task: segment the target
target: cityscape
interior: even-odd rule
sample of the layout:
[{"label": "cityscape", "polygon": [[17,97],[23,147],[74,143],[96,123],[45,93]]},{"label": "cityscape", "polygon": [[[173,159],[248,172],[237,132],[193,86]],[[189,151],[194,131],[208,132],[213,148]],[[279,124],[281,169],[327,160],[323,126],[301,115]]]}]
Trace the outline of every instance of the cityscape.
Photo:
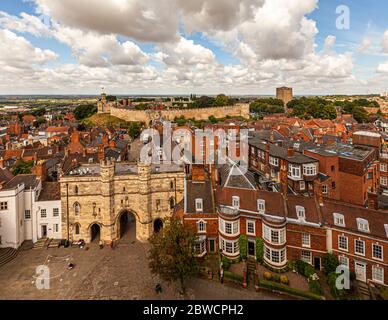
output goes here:
[{"label": "cityscape", "polygon": [[[175,306],[158,307],[144,301],[225,301],[216,314],[249,314],[228,301],[262,300],[301,301],[388,300],[388,25],[382,13],[388,6],[382,1],[362,12],[366,4],[360,0],[325,3],[315,0],[288,1],[284,0],[202,0],[192,4],[176,0],[167,1],[21,0],[0,3],[0,38],[3,44],[0,59],[0,300],[119,300],[142,301],[142,315],[176,317],[181,310]],[[195,309],[195,315],[203,315],[203,309]]]}]

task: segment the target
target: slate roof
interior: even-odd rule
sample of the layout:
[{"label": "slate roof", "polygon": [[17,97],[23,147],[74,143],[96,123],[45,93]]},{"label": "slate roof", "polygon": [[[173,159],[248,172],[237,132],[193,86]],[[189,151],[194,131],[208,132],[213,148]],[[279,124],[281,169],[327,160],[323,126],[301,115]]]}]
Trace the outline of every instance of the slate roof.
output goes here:
[{"label": "slate roof", "polygon": [[197,213],[195,205],[195,199],[199,199],[199,198],[203,200],[203,210],[201,214],[215,213],[215,209],[212,194],[213,192],[211,182],[208,180],[202,181],[198,181],[186,180],[186,186],[185,191],[187,195],[185,199],[186,203],[186,213]]},{"label": "slate roof", "polygon": [[221,186],[224,187],[230,188],[249,189],[253,190],[257,189],[256,187],[256,183],[253,172],[248,171],[244,172],[242,168],[241,169],[237,163],[229,162],[231,163],[224,164],[221,168]]},{"label": "slate roof", "polygon": [[42,184],[42,189],[39,196],[38,201],[48,201],[61,200],[60,187],[60,183],[58,182],[46,182]]},{"label": "slate roof", "polygon": [[36,175],[26,174],[28,175],[19,174],[12,179],[7,183],[5,184],[4,189],[12,189],[18,186],[19,185],[24,183],[25,187],[25,189],[30,189],[30,188],[34,189],[38,184],[39,180]]}]

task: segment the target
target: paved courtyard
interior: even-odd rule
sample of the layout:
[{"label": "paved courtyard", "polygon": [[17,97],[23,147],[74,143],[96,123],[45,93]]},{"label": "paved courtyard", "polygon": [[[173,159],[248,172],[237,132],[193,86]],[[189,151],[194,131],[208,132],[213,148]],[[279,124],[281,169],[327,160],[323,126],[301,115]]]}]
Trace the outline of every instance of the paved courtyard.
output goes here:
[{"label": "paved courtyard", "polygon": [[[115,249],[107,248],[99,249],[96,244],[89,245],[89,249],[69,248],[60,248],[42,249],[21,251],[17,258],[0,269],[0,299],[24,299],[28,300],[51,299],[80,299],[84,300],[93,299],[154,299],[159,300],[182,299],[179,295],[178,286],[162,283],[163,293],[157,294],[154,289],[157,281],[149,270],[146,256],[148,245],[137,241],[132,236],[122,239]],[[200,279],[194,279],[188,282],[187,299],[281,299],[280,296],[229,287],[218,283]],[[36,278],[36,267],[45,264],[50,269],[50,289],[37,289],[35,282]],[[69,261],[75,264],[75,268],[71,271],[66,268]]]}]

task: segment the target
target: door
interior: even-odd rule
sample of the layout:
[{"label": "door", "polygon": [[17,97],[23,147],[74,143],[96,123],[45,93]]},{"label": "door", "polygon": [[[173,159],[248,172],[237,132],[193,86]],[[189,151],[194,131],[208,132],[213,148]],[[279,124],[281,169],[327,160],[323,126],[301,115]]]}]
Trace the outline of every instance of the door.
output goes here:
[{"label": "door", "polygon": [[47,225],[41,225],[41,236],[42,238],[46,238],[47,236]]},{"label": "door", "polygon": [[253,241],[248,241],[248,256],[253,256],[254,258],[255,254],[255,242]]},{"label": "door", "polygon": [[210,252],[214,253],[215,251],[215,239],[209,239],[209,252]]},{"label": "door", "polygon": [[321,258],[319,257],[314,257],[314,266],[315,270],[321,270]]},{"label": "door", "polygon": [[365,263],[355,262],[355,267],[356,279],[363,282],[366,282],[366,265]]}]

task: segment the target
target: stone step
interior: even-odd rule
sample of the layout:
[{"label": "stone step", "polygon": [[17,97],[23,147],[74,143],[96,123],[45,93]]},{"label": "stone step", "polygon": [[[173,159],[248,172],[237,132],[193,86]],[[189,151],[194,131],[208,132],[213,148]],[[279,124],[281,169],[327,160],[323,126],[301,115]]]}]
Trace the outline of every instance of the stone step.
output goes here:
[{"label": "stone step", "polygon": [[13,260],[17,256],[18,252],[18,250],[11,248],[3,248],[5,249],[0,249],[0,267],[4,266],[5,265],[9,262]]}]

